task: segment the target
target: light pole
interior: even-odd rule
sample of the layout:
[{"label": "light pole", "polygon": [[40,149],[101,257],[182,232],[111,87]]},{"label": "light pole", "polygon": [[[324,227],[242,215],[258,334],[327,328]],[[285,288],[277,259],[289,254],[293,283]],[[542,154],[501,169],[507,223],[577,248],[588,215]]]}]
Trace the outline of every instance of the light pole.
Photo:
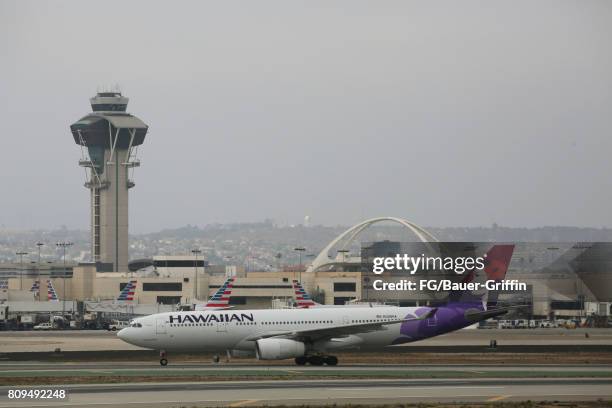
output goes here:
[{"label": "light pole", "polygon": [[[65,311],[66,289],[66,248],[71,246],[74,244],[71,242],[62,241],[62,242],[55,243],[57,247],[63,250],[63,278],[62,301],[62,319],[65,318]],[[63,319],[62,324],[64,323]]]},{"label": "light pole", "polygon": [[44,243],[40,242],[37,242],[36,245],[38,248],[38,264],[40,268],[41,260],[41,247],[44,246]]},{"label": "light pole", "polygon": [[27,255],[28,254],[27,252],[19,251],[15,253],[17,254],[16,255],[20,256],[20,290],[22,290],[23,274],[23,255]]},{"label": "light pole", "polygon": [[39,281],[39,285],[40,283],[40,278],[41,260],[41,247],[45,244],[41,242],[37,242],[36,245],[38,248],[38,263],[36,279]]},{"label": "light pole", "polygon": [[195,273],[194,281],[195,289],[195,298],[197,301],[198,297],[198,293],[197,280],[198,271],[197,266],[198,260],[198,256],[202,251],[198,249],[193,249],[191,252],[195,255],[195,259],[194,263]]},{"label": "light pole", "polygon": [[282,252],[281,254],[280,252],[276,254],[275,257],[277,260],[277,270],[280,271],[281,271],[281,264]]},{"label": "light pole", "polygon": [[301,284],[301,274],[302,256],[302,252],[306,251],[304,247],[297,247],[293,249],[298,252],[299,256],[298,271],[298,280]]}]

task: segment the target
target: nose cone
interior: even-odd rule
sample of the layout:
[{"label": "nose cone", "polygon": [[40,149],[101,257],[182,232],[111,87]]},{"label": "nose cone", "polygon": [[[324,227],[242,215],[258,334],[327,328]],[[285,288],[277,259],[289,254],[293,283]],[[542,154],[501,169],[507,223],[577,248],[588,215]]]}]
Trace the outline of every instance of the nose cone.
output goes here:
[{"label": "nose cone", "polygon": [[132,343],[129,333],[129,328],[124,328],[117,332],[117,337],[118,337],[122,340],[129,343]]}]

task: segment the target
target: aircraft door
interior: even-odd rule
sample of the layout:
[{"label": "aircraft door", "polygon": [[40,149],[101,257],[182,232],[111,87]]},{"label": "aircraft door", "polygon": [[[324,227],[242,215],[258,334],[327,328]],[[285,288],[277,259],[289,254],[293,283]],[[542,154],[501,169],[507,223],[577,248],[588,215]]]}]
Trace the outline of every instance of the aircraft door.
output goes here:
[{"label": "aircraft door", "polygon": [[217,332],[227,332],[227,327],[228,323],[226,322],[217,322]]},{"label": "aircraft door", "polygon": [[156,334],[166,334],[166,323],[165,318],[158,318],[156,321]]},{"label": "aircraft door", "polygon": [[347,315],[343,316],[343,325],[348,325],[350,322],[349,316],[345,316]]}]

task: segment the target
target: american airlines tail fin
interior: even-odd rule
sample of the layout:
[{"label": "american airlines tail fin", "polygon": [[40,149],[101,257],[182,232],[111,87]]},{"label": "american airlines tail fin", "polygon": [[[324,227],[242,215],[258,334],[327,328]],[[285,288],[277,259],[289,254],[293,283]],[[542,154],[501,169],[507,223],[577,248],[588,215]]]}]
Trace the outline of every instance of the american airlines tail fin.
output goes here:
[{"label": "american airlines tail fin", "polygon": [[229,277],[219,289],[211,296],[206,304],[202,305],[196,305],[195,310],[219,310],[228,309],[232,307],[229,303],[233,286],[233,283],[235,279],[234,277]]},{"label": "american airlines tail fin", "polygon": [[48,301],[55,301],[55,302],[59,301],[57,294],[51,280],[47,280],[47,297]]},{"label": "american airlines tail fin", "polygon": [[[487,280],[500,281],[504,279],[509,266],[514,249],[514,245],[510,244],[494,245],[485,255],[485,266],[483,270]],[[470,302],[481,301],[482,297],[467,291],[452,291],[449,295],[449,301]],[[497,302],[498,292],[490,291],[488,295],[487,307],[495,306]],[[470,282],[474,279],[476,270],[471,270],[465,277],[462,282]]]},{"label": "american airlines tail fin", "polygon": [[38,293],[40,290],[40,282],[39,280],[35,280],[32,285],[29,291],[31,292]]},{"label": "american airlines tail fin", "polygon": [[298,308],[309,308],[311,307],[322,306],[318,303],[314,302],[308,293],[304,289],[300,282],[297,280],[293,280],[292,283],[293,287]]},{"label": "american airlines tail fin", "polygon": [[127,283],[121,291],[117,299],[117,301],[133,301],[136,288],[137,281],[136,280],[132,280]]}]

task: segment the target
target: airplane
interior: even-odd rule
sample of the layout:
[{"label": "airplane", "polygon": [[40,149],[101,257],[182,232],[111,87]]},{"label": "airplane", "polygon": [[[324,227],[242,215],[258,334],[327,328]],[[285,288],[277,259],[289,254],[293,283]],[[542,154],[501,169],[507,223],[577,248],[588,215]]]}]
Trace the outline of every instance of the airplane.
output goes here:
[{"label": "airplane", "polygon": [[299,281],[294,279],[292,281],[292,285],[295,295],[297,308],[306,308],[324,306],[313,301],[309,294],[305,290]]},{"label": "airplane", "polygon": [[[294,358],[296,365],[333,366],[338,365],[338,358],[331,353],[338,351],[376,351],[395,345],[418,341],[454,331],[506,313],[515,307],[495,307],[494,302],[483,302],[482,297],[468,291],[450,292],[448,304],[441,306],[398,307],[400,306],[312,308],[221,311],[190,311],[161,313],[135,319],[117,334],[124,342],[145,348],[160,350],[160,366],[168,365],[167,352],[172,351],[180,352],[193,351],[218,353],[231,350],[243,354],[255,355],[259,360],[278,360]],[[499,258],[485,266],[484,271],[488,279],[501,280],[505,275],[514,249],[513,245],[493,246]],[[472,280],[475,274],[471,273],[466,276],[465,281]]]},{"label": "airplane", "polygon": [[35,280],[32,285],[30,289],[30,292],[32,292],[36,294],[37,295],[40,290],[40,282],[39,280]]},{"label": "airplane", "polygon": [[136,288],[137,281],[135,280],[130,280],[124,287],[120,292],[120,293],[116,300],[119,301],[133,301]]},{"label": "airplane", "polygon": [[58,302],[59,300],[57,296],[57,294],[51,280],[47,280],[47,297],[48,301],[51,301]]},{"label": "airplane", "polygon": [[211,296],[206,304],[196,304],[195,309],[199,311],[210,310],[223,310],[230,309],[234,306],[229,305],[233,284],[235,278],[232,276],[226,279],[226,280],[215,293]]}]

